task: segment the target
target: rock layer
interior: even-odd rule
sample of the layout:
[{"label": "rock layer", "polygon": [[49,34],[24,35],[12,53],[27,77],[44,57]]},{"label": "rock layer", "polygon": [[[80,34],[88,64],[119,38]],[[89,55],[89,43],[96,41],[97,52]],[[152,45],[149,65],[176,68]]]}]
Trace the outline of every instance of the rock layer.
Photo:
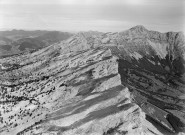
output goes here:
[{"label": "rock layer", "polygon": [[[184,95],[183,68],[184,45],[184,41],[181,34],[177,33],[169,33],[163,34],[148,30],[141,26],[137,26],[127,31],[119,33],[111,33],[85,32],[75,35],[69,39],[58,44],[52,45],[36,52],[27,54],[0,59],[1,64],[0,73],[0,102],[1,106],[0,121],[0,134],[4,135],[23,134],[39,134],[94,135],[102,135],[143,134],[173,134],[176,132],[184,132]],[[157,126],[153,120],[157,121],[162,126]],[[175,66],[179,61],[181,68]]]},{"label": "rock layer", "polygon": [[[56,134],[65,134],[70,135],[81,134],[119,134],[128,133],[126,134],[138,133],[142,134],[143,131],[150,132],[149,130],[143,128],[142,124],[145,117],[139,106],[131,102],[131,96],[127,88],[122,85],[118,69],[117,57],[113,56],[112,55],[109,49],[99,48],[74,53],[53,55],[46,55],[54,52],[57,50],[50,48],[47,53],[45,52],[44,62],[35,59],[44,52],[37,52],[30,55],[32,56],[24,56],[28,60],[20,61],[19,68],[10,70],[6,69],[1,71],[1,76],[5,80],[1,79],[1,111],[1,134],[41,134],[47,134],[51,133]],[[18,62],[21,58],[16,58]],[[12,79],[16,81],[11,82]]]}]

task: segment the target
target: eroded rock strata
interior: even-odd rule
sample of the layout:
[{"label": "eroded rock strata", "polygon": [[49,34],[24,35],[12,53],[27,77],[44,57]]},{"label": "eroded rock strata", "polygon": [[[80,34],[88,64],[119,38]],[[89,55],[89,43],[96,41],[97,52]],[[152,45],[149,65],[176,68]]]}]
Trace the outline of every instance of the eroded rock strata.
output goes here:
[{"label": "eroded rock strata", "polygon": [[[22,71],[22,76],[19,76],[19,80],[10,83],[11,78],[12,72],[19,72],[15,70],[4,72],[8,78],[1,81],[2,87],[1,108],[2,112],[1,116],[2,120],[1,131],[2,134],[17,134],[55,133],[68,134],[66,135],[83,134],[100,134],[112,132],[125,133],[142,132],[142,122],[144,118],[144,114],[138,106],[131,102],[131,98],[128,89],[121,84],[120,76],[118,73],[118,67],[117,58],[111,54],[109,49],[98,48],[81,52],[65,54],[66,55],[59,55],[51,58],[47,65],[41,61],[35,62],[35,66],[28,64],[24,66],[19,70]],[[30,74],[27,79],[24,74],[28,74]],[[32,54],[34,58],[36,54]],[[30,61],[34,59],[30,57]]]},{"label": "eroded rock strata", "polygon": [[185,117],[184,106],[184,90],[185,84],[183,79],[184,71],[184,43],[183,36],[179,33],[161,33],[149,31],[142,26],[138,26],[120,33],[113,33],[85,32],[75,35],[69,39],[58,44],[52,45],[33,53],[0,59],[0,86],[0,108],[1,112],[0,117],[0,134],[4,135],[25,134],[29,135],[34,134],[88,135],[121,135],[126,134],[131,135],[144,134],[148,135],[161,134],[174,134],[179,133],[183,134],[184,130]]}]

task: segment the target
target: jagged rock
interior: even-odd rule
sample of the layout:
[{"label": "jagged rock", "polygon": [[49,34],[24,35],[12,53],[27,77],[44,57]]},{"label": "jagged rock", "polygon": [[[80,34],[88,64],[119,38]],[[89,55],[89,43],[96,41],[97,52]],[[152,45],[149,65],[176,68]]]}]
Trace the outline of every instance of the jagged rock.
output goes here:
[{"label": "jagged rock", "polygon": [[[45,60],[47,64],[43,63],[37,64],[38,60],[33,60],[44,52],[35,52],[35,54],[25,56],[28,60],[21,63],[23,66],[17,70],[22,71],[22,75],[18,81],[6,86],[2,80],[1,84],[4,84],[4,90],[3,97],[1,97],[3,104],[0,109],[4,112],[0,115],[3,118],[1,128],[1,134],[29,134],[40,133],[47,134],[52,133],[73,134],[101,134],[110,132],[124,123],[130,124],[129,128],[120,128],[118,132],[127,132],[133,128],[142,128],[142,120],[144,119],[144,115],[137,105],[131,102],[131,98],[128,89],[122,86],[120,76],[118,73],[118,68],[117,57],[112,56],[109,49],[98,48],[82,52],[70,53],[67,58],[64,54],[60,54],[55,57],[51,57],[52,55],[47,56],[47,53],[51,53],[55,51],[50,48],[49,52],[45,52]],[[45,72],[44,76],[51,76],[41,80],[43,71]],[[9,74],[13,74],[14,71],[9,71]],[[29,73],[29,78],[24,77]],[[12,85],[17,85],[12,88],[10,86]],[[83,60],[83,64],[79,62]],[[53,62],[58,63],[53,65]],[[7,71],[2,73],[7,74]],[[9,92],[5,91],[6,88]]]},{"label": "jagged rock", "polygon": [[126,31],[118,33],[80,32],[67,40],[32,53],[0,59],[0,63],[7,63],[12,67],[17,67],[4,70],[0,69],[0,87],[1,91],[0,98],[1,121],[0,128],[0,134],[4,135],[23,134],[36,134],[91,135],[117,135],[125,134],[129,135],[136,134],[140,135],[157,134],[170,134],[165,128],[171,131],[171,134],[175,132],[184,132],[184,87],[185,85],[182,79],[184,72],[183,68],[184,52],[184,42],[182,34],[178,33],[161,33],[148,30],[142,26],[137,26]]}]

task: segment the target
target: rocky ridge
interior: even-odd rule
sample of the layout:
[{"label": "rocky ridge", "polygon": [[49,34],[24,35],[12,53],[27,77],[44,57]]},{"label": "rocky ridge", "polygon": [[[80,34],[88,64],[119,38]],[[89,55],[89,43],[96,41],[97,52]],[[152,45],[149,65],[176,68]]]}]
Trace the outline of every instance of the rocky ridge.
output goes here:
[{"label": "rocky ridge", "polygon": [[[30,66],[29,63],[21,68],[22,73],[22,77],[16,77],[20,79],[11,83],[7,81],[10,76],[5,81],[1,81],[2,96],[1,99],[1,110],[3,110],[1,114],[2,121],[1,134],[40,134],[38,133],[47,134],[51,133],[62,134],[95,134],[110,134],[115,132],[122,133],[130,133],[128,134],[143,132],[151,132],[147,129],[142,129],[142,123],[144,119],[144,114],[138,106],[131,102],[131,96],[127,88],[122,85],[120,77],[118,73],[118,67],[117,58],[111,54],[109,49],[98,48],[76,53],[77,54],[71,53],[54,57],[49,61],[47,65],[41,67],[40,63],[35,63],[35,66],[32,65],[29,78],[25,77],[29,70]],[[11,70],[9,74],[17,75],[11,72],[19,72],[16,70]],[[30,58],[32,61],[36,53]],[[55,66],[53,62],[57,63]],[[20,64],[26,63],[26,61]]]},{"label": "rocky ridge", "polygon": [[[184,41],[181,33],[168,33],[164,34],[157,32],[149,31],[142,26],[137,26],[127,31],[116,33],[112,33],[82,32],[61,43],[50,46],[33,53],[24,55],[5,58],[0,60],[1,64],[0,85],[1,83],[1,102],[1,122],[0,133],[3,134],[63,134],[72,135],[77,134],[81,135],[94,134],[98,135],[129,134],[175,134],[175,132],[183,132],[184,126],[184,90],[183,73]],[[152,122],[147,117],[149,116],[154,120],[159,122],[162,126],[156,128]],[[176,66],[176,62],[180,62],[181,69]],[[2,65],[8,63],[7,67]],[[164,126],[167,130],[160,128]]]}]

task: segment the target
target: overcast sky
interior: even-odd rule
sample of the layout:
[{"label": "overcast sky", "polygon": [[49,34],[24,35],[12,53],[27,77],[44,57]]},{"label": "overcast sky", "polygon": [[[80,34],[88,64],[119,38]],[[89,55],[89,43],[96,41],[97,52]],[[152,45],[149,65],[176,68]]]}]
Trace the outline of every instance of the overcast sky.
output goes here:
[{"label": "overcast sky", "polygon": [[185,4],[185,0],[0,0],[0,29],[25,29],[29,30],[42,29],[52,30],[69,31],[79,31],[96,30],[105,32],[106,31],[122,31],[130,28],[136,25],[144,25],[146,28],[163,32],[170,31],[185,31],[185,12],[184,8]]}]

